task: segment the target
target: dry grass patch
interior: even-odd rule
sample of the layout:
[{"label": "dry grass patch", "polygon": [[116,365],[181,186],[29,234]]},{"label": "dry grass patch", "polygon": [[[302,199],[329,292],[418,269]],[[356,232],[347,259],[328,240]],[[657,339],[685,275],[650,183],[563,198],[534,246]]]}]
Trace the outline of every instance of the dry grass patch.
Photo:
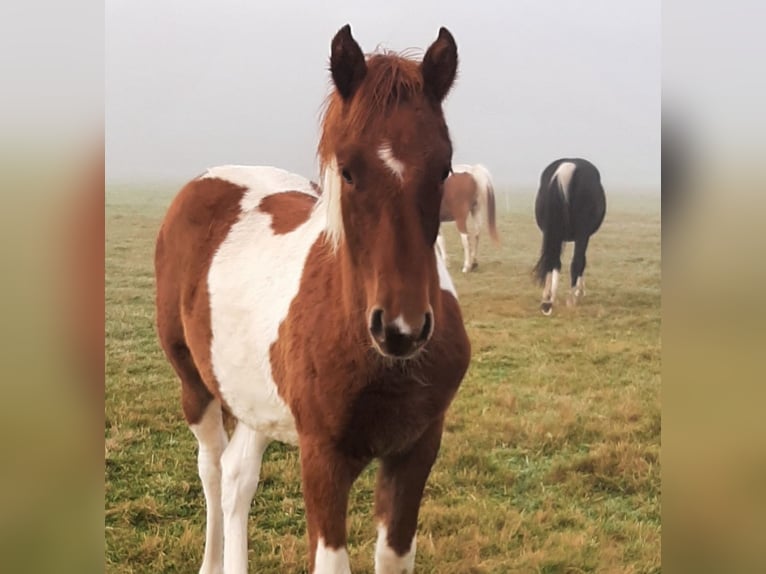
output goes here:
[{"label": "dry grass patch", "polygon": [[[588,250],[587,296],[580,307],[557,306],[551,318],[538,312],[540,291],[529,275],[537,256],[540,238],[533,219],[531,194],[512,196],[498,218],[503,243],[497,249],[482,237],[479,271],[466,277],[459,273],[460,241],[453,227],[446,227],[447,248],[473,350],[472,365],[448,415],[441,452],[426,489],[419,525],[417,572],[490,573],[660,572],[660,230],[659,198],[611,195],[606,222]],[[107,195],[107,370],[105,447],[106,469],[106,568],[109,573],[192,572],[200,566],[204,539],[204,500],[196,469],[196,445],[181,416],[178,382],[158,348],[154,327],[152,263],[154,239],[172,190],[110,190]],[[275,443],[267,451],[249,525],[251,572],[305,573],[305,519],[297,451]],[[375,533],[372,515],[375,465],[365,471],[352,492],[348,525],[353,572],[372,573]]]}]

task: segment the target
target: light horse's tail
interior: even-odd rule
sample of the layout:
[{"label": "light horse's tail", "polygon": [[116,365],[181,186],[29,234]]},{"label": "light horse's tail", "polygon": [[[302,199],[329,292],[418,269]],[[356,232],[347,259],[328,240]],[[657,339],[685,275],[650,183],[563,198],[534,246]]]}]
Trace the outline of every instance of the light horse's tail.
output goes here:
[{"label": "light horse's tail", "polygon": [[470,171],[477,185],[480,217],[486,213],[487,223],[491,238],[496,244],[500,242],[496,226],[496,207],[494,189],[490,172],[485,166],[478,164],[471,167]]},{"label": "light horse's tail", "polygon": [[534,275],[540,285],[544,285],[547,273],[554,267],[556,262],[560,260],[566,228],[568,224],[568,208],[565,188],[557,170],[552,176],[546,189],[541,190],[541,193],[547,194],[544,205],[545,215],[545,220],[541,253],[540,257],[534,268]]}]

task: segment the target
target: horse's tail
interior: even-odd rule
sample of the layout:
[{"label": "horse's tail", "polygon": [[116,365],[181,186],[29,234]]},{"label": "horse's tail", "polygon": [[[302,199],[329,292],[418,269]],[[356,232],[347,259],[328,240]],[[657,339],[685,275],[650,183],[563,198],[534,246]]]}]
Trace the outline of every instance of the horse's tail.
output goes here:
[{"label": "horse's tail", "polygon": [[535,277],[539,284],[544,285],[548,271],[554,268],[556,262],[560,260],[562,248],[568,216],[568,208],[563,188],[557,173],[553,173],[547,189],[540,192],[548,195],[544,200],[544,222],[542,249],[540,257],[534,268]]},{"label": "horse's tail", "polygon": [[479,194],[478,199],[481,212],[485,213],[487,218],[487,223],[492,240],[496,243],[499,243],[499,238],[496,226],[496,204],[493,184],[490,172],[485,166],[478,164],[472,168],[472,173],[479,189]]}]

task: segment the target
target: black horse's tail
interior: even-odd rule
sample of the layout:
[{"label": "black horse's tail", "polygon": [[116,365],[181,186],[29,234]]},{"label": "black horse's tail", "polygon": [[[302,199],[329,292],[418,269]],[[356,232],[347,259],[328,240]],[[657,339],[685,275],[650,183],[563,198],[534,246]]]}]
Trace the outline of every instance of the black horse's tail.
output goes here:
[{"label": "black horse's tail", "polygon": [[563,189],[558,178],[558,174],[554,174],[550,181],[547,192],[547,197],[544,203],[544,219],[543,240],[540,258],[534,268],[534,275],[540,285],[544,285],[547,273],[555,267],[560,259],[568,217],[568,208]]}]

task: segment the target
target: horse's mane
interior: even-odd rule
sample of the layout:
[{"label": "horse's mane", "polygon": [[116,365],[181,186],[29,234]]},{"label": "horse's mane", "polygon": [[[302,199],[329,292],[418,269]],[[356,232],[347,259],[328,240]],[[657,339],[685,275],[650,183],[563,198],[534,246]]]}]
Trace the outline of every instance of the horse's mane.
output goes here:
[{"label": "horse's mane", "polygon": [[367,69],[365,77],[358,89],[349,102],[344,102],[337,90],[332,91],[325,102],[321,123],[321,135],[318,147],[318,155],[322,164],[328,162],[340,133],[361,133],[374,128],[374,123],[385,121],[389,110],[421,93],[423,89],[423,81],[419,61],[414,59],[414,49],[399,53],[382,51],[368,55],[366,61]]}]

